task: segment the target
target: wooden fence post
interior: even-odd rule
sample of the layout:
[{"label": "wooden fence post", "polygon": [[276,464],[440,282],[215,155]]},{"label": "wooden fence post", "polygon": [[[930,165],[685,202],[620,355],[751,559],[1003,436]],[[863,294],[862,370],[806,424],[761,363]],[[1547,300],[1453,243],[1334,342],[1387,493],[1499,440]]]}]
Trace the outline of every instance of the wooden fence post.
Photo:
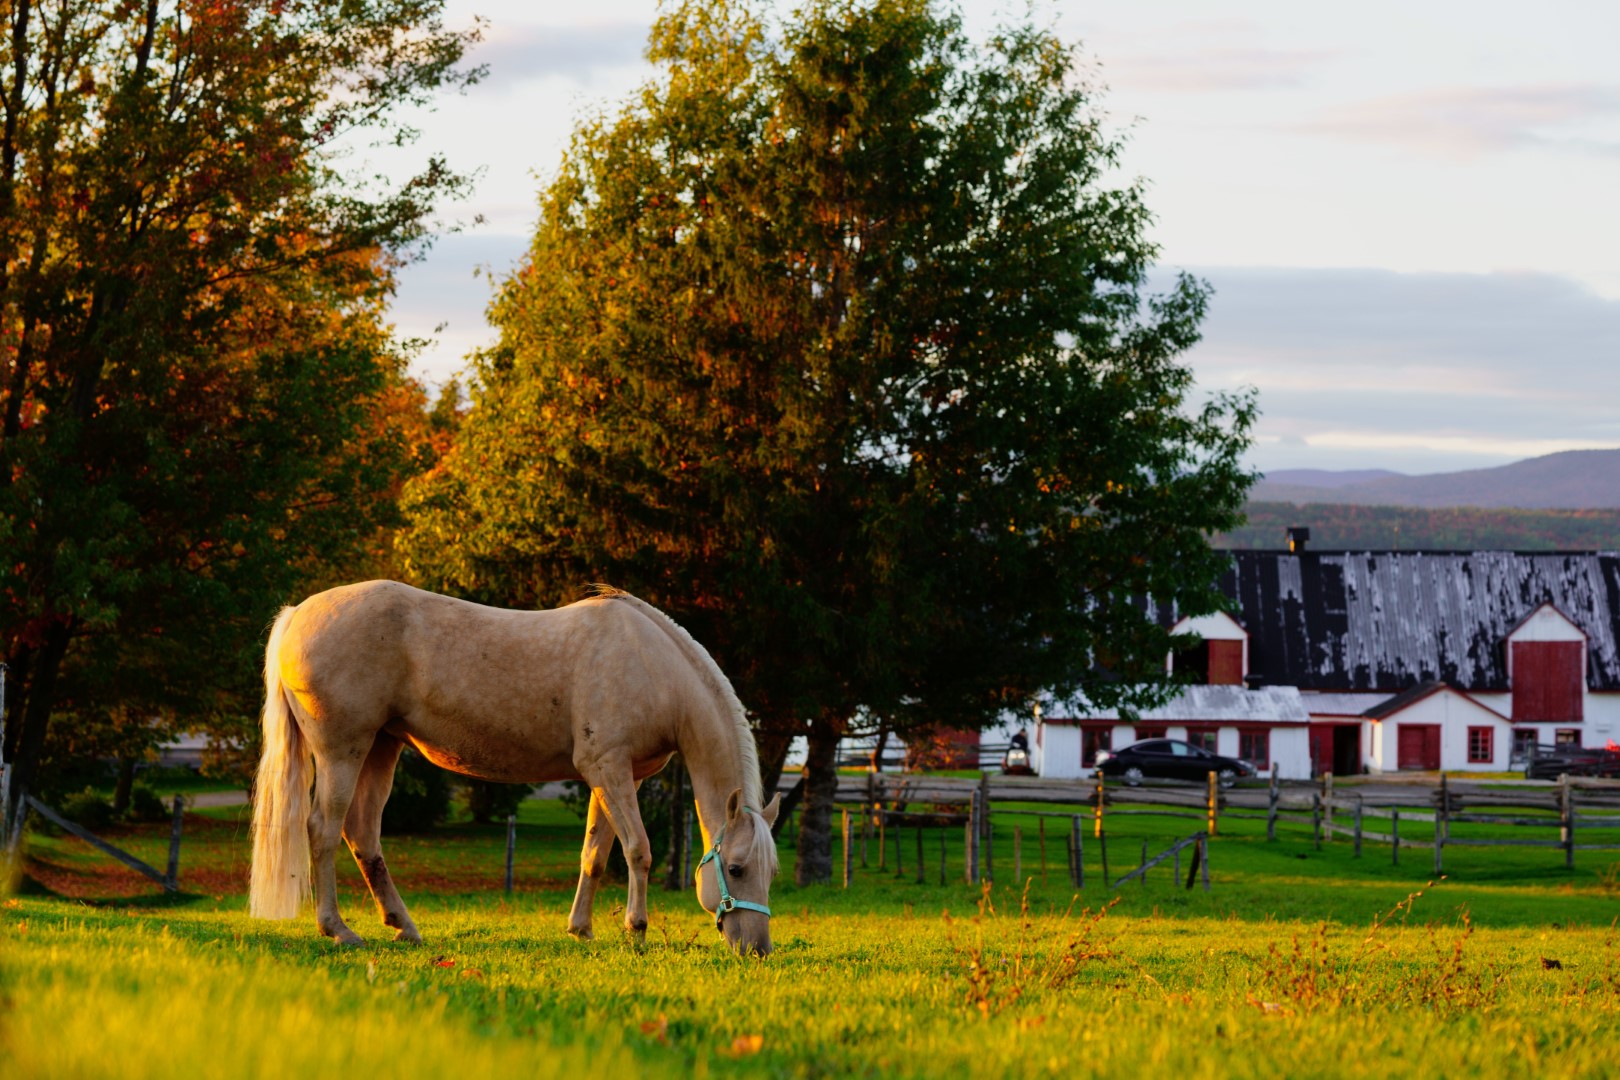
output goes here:
[{"label": "wooden fence post", "polygon": [[1355,807],[1354,826],[1354,857],[1360,858],[1362,853],[1363,807],[1363,801],[1358,793]]},{"label": "wooden fence post", "polygon": [[1040,874],[1043,888],[1047,885],[1046,866],[1046,841],[1045,818],[1038,818]]},{"label": "wooden fence post", "polygon": [[970,809],[968,821],[964,823],[964,880],[972,884],[972,852],[974,823]]},{"label": "wooden fence post", "polygon": [[1105,793],[1104,774],[1099,770],[1094,770],[1095,787],[1094,792],[1095,801],[1094,814],[1094,836],[1100,839],[1103,834],[1103,814],[1105,799]]},{"label": "wooden fence post", "polygon": [[896,838],[896,875],[903,878],[905,874],[903,862],[903,826],[901,822],[897,821]]},{"label": "wooden fence post", "polygon": [[1099,852],[1103,877],[1103,883],[1105,888],[1107,887],[1111,877],[1109,871],[1106,842],[1106,832],[1098,836]]},{"label": "wooden fence post", "polygon": [[1199,846],[1202,852],[1201,867],[1201,880],[1203,891],[1207,892],[1211,891],[1209,867],[1210,846],[1207,838],[1199,841]]},{"label": "wooden fence post", "polygon": [[852,833],[848,807],[841,809],[841,830],[843,846],[842,858],[843,876],[842,884],[845,889],[849,888],[852,875]]},{"label": "wooden fence post", "polygon": [[987,880],[994,880],[993,862],[993,833],[991,817],[990,774],[982,771],[980,788],[981,798],[980,823],[983,839],[983,877]]},{"label": "wooden fence post", "polygon": [[1312,816],[1313,838],[1315,850],[1320,851],[1322,842],[1322,806],[1321,795],[1317,792],[1312,792]]},{"label": "wooden fence post", "polygon": [[1217,822],[1218,788],[1218,778],[1216,772],[1212,770],[1208,772],[1208,832],[1211,837],[1216,834]]},{"label": "wooden fence post", "polygon": [[1434,824],[1434,875],[1438,878],[1443,872],[1443,847],[1449,836],[1449,791],[1447,777],[1442,772],[1437,793]]},{"label": "wooden fence post", "polygon": [[514,889],[514,864],[515,850],[516,814],[509,814],[507,821],[505,857],[504,888],[505,894],[510,896]]},{"label": "wooden fence post", "polygon": [[1276,763],[1273,762],[1268,794],[1267,831],[1267,841],[1272,842],[1276,840],[1276,827],[1280,790]]},{"label": "wooden fence post", "polygon": [[1574,798],[1571,777],[1567,773],[1561,775],[1559,792],[1561,824],[1560,831],[1560,839],[1564,849],[1566,868],[1572,869],[1574,864],[1574,832],[1575,828],[1574,809]]},{"label": "wooden fence post", "polygon": [[980,881],[980,838],[981,832],[979,791],[975,790],[971,796],[970,807],[969,882],[977,885]]},{"label": "wooden fence post", "polygon": [[1081,820],[1079,815],[1072,815],[1071,820],[1070,838],[1071,878],[1074,886],[1078,891],[1084,888],[1083,848]]},{"label": "wooden fence post", "polygon": [[1144,839],[1141,843],[1141,853],[1139,866],[1141,870],[1139,879],[1144,888],[1146,883],[1146,867],[1148,859],[1148,842]]},{"label": "wooden fence post", "polygon": [[1335,793],[1334,774],[1328,770],[1323,777],[1323,794],[1322,803],[1323,825],[1323,838],[1331,844],[1333,826]]},{"label": "wooden fence post", "polygon": [[879,861],[879,871],[886,870],[886,813],[880,800],[877,809]]},{"label": "wooden fence post", "polygon": [[173,807],[170,842],[167,866],[167,878],[168,888],[172,891],[178,891],[178,872],[183,823],[182,819],[184,802],[182,796],[176,794],[173,798]]},{"label": "wooden fence post", "polygon": [[866,800],[862,812],[861,847],[861,866],[863,870],[868,869],[868,843],[871,831],[872,817],[872,811],[876,801],[876,774],[869,772],[867,776],[867,785]]},{"label": "wooden fence post", "polygon": [[1398,865],[1399,859],[1399,805],[1391,807],[1391,820],[1392,865]]}]

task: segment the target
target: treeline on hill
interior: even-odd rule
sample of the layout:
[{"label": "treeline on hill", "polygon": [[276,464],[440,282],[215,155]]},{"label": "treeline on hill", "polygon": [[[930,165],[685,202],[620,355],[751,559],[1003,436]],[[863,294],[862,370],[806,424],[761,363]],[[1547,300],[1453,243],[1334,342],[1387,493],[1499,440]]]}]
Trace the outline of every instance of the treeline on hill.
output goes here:
[{"label": "treeline on hill", "polygon": [[1482,550],[1610,550],[1620,548],[1620,509],[1560,510],[1533,510],[1485,508],[1427,508],[1271,502],[1249,502],[1246,524],[1216,537],[1216,547],[1235,550],[1277,549],[1285,546],[1285,529],[1296,525],[1311,529],[1311,547],[1326,549],[1408,550],[1423,549]]}]

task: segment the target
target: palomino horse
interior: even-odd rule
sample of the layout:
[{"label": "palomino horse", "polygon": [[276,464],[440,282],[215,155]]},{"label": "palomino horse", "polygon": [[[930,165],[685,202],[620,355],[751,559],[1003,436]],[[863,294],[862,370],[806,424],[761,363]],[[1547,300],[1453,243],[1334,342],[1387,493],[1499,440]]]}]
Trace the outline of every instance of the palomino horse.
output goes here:
[{"label": "palomino horse", "polygon": [[250,912],[262,918],[295,918],[313,886],[319,930],[342,944],[363,943],[338,915],[334,859],[340,835],[347,842],[396,941],[422,940],[387,872],[380,845],[380,821],[399,755],[407,742],[440,766],[466,775],[510,783],[582,778],[592,788],[578,886],[567,929],[578,938],[591,938],[592,902],[616,834],[631,868],[625,924],[638,942],[644,941],[650,847],[638,809],[637,786],[679,751],[690,773],[707,854],[695,874],[698,898],[733,947],[743,953],[770,953],[768,895],[778,860],[771,832],[780,798],[763,805],[755,743],[740,702],[711,656],[669,617],[631,595],[602,587],[598,595],[560,609],[533,612],[494,609],[382,580],[328,590],[282,611],[274,622],[266,652],[263,754],[256,784]]}]

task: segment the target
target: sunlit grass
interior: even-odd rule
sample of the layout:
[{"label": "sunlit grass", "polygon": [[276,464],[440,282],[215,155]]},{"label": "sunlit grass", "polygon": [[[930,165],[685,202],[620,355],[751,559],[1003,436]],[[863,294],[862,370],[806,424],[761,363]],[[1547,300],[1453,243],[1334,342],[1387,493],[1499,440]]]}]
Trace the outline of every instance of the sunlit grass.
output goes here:
[{"label": "sunlit grass", "polygon": [[[1450,879],[1429,887],[1427,851],[1395,864],[1337,841],[1319,852],[1297,829],[1270,845],[1245,822],[1215,842],[1213,891],[1185,890],[1166,871],[1106,893],[1088,847],[1088,888],[1076,899],[1051,835],[1045,887],[1026,832],[1027,895],[1011,881],[1010,815],[997,823],[999,883],[987,897],[960,879],[960,853],[947,844],[949,885],[937,885],[937,833],[925,836],[929,884],[915,882],[909,834],[906,876],[876,870],[875,845],[853,888],[792,886],[790,868],[773,891],[775,953],[764,962],[731,956],[689,894],[654,893],[647,948],[636,951],[617,927],[622,887],[599,898],[596,942],[576,943],[562,932],[577,852],[579,822],[557,807],[529,804],[520,833],[518,895],[499,892],[504,830],[458,826],[436,836],[389,841],[391,859],[429,944],[417,948],[388,944],[350,866],[343,867],[345,916],[376,944],[344,951],[315,936],[312,918],[270,924],[246,918],[240,886],[165,901],[148,890],[87,905],[61,896],[22,895],[0,905],[0,1070],[7,1076],[278,1076],[323,1069],[410,1076],[508,1075],[1061,1076],[1576,1076],[1612,1070],[1612,1034],[1620,1017],[1620,896],[1602,874],[1610,860],[1586,852],[1570,874],[1556,851],[1467,851]],[[183,862],[205,880],[228,884],[242,861],[234,811],[217,812],[218,827],[193,829]],[[1143,838],[1157,851],[1183,822],[1118,818],[1115,875],[1132,867]],[[87,859],[69,840],[35,840],[36,855],[53,861]],[[125,837],[131,845],[158,844],[157,834]]]}]

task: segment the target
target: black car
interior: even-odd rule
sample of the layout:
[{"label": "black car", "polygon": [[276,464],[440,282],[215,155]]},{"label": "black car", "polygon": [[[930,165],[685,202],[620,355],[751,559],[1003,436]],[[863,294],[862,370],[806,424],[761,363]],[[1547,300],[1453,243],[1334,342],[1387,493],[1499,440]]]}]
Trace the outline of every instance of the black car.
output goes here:
[{"label": "black car", "polygon": [[1222,787],[1229,786],[1239,779],[1255,775],[1257,769],[1248,762],[1215,754],[1180,740],[1166,739],[1149,739],[1115,751],[1099,751],[1096,756],[1096,768],[1107,776],[1122,778],[1127,785],[1135,785],[1145,778],[1156,778],[1198,781],[1205,781],[1210,772],[1215,772]]},{"label": "black car", "polygon": [[1548,746],[1529,747],[1524,774],[1527,779],[1557,779],[1560,775],[1603,777],[1620,777],[1620,749],[1566,745]]}]

